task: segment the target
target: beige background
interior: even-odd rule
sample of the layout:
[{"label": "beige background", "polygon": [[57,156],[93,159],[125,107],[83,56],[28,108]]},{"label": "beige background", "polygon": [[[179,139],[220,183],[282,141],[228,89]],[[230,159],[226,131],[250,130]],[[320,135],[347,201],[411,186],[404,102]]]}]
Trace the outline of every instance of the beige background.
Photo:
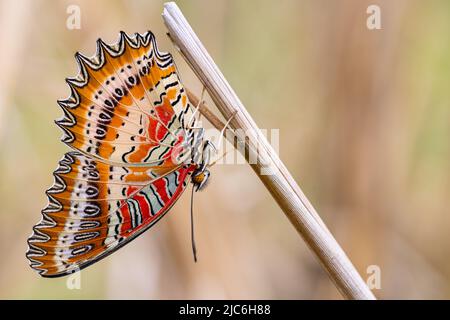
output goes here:
[{"label": "beige background", "polygon": [[[346,1],[314,0],[290,1],[177,1],[193,27],[261,128],[279,128],[281,157],[364,278],[369,264],[381,267],[382,288],[374,293],[381,298],[450,298],[449,134],[450,102],[450,2],[444,0]],[[144,235],[113,255],[82,272],[81,290],[67,290],[66,279],[42,279],[30,269],[25,258],[26,240],[46,203],[44,191],[52,182],[52,172],[67,147],[59,142],[60,132],[52,121],[61,115],[55,99],[67,97],[69,91],[63,80],[77,71],[73,55],[77,50],[89,55],[95,52],[95,41],[99,36],[111,43],[117,39],[119,31],[135,32],[154,31],[163,51],[174,52],[161,19],[162,1],[70,1],[0,0],[0,7],[0,220],[0,298],[236,298],[316,299],[341,297],[325,273],[251,170],[247,165],[215,166],[210,186],[196,197],[197,239],[200,261],[194,265],[190,249],[189,220],[189,198],[186,193],[169,215]],[[382,31],[369,31],[366,27],[366,9],[369,4],[379,4],[382,10]],[[184,84],[197,92],[202,88],[179,55],[175,54]],[[71,3],[81,7],[81,30],[68,30],[66,8]]]}]

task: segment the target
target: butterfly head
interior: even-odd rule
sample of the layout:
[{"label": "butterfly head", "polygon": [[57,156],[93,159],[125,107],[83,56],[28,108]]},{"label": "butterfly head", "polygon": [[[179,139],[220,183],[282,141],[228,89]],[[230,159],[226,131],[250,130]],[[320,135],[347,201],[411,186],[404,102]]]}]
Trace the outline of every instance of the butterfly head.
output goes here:
[{"label": "butterfly head", "polygon": [[198,168],[193,172],[191,180],[194,185],[195,191],[198,191],[204,189],[207,185],[208,180],[210,176],[210,171],[205,168]]}]

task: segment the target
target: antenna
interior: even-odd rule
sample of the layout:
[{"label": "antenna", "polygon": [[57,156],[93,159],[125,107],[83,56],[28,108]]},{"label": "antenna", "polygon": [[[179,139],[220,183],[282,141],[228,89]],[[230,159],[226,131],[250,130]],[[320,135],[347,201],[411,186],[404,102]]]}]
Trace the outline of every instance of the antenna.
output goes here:
[{"label": "antenna", "polygon": [[192,185],[191,200],[191,210],[190,214],[191,220],[191,235],[192,251],[195,264],[197,261],[197,253],[194,235],[194,226],[193,213],[193,209],[194,191],[194,185]]}]

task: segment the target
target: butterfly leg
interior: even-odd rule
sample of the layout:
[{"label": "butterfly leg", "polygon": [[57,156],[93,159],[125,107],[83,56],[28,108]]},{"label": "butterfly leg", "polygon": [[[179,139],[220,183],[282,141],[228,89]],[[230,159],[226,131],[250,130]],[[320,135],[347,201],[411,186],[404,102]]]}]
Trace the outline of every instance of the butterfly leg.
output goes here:
[{"label": "butterfly leg", "polygon": [[217,148],[215,148],[216,150],[220,150],[224,139],[225,137],[225,131],[228,127],[231,120],[234,118],[238,111],[236,110],[227,121],[226,123],[222,129],[220,133],[219,140]]},{"label": "butterfly leg", "polygon": [[[200,98],[197,105],[188,122],[188,126],[190,127],[194,125],[195,124],[195,116],[198,111],[199,111],[201,104],[205,101],[203,101],[205,90],[205,86],[203,86]],[[201,114],[199,112],[199,116],[198,121],[200,120],[200,116]],[[193,121],[194,123],[192,123]]]},{"label": "butterfly leg", "polygon": [[216,159],[211,163],[206,166],[208,167],[212,167],[225,157],[231,150],[228,150],[224,152],[221,156]]},{"label": "butterfly leg", "polygon": [[220,132],[218,146],[216,147],[213,142],[207,140],[205,145],[203,155],[204,153],[204,157],[206,160],[202,162],[205,163],[207,167],[211,167],[226,156],[229,152],[230,150],[226,151],[219,157],[212,162],[210,164],[210,160],[211,148],[217,154],[220,149],[221,151],[222,144],[225,137],[225,131],[229,126],[230,121],[232,120],[237,113],[237,110],[227,121],[226,123]]},{"label": "butterfly leg", "polygon": [[209,140],[205,140],[203,144],[202,156],[202,160],[200,168],[201,168],[203,172],[207,166],[208,167],[210,163],[211,159],[211,154],[212,152],[217,153],[218,151],[216,147],[213,142]]}]

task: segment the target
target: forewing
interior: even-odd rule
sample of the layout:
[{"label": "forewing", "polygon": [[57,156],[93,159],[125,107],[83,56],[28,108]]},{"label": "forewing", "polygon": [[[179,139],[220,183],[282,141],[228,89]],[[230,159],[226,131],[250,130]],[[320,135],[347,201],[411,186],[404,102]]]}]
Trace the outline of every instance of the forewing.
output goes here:
[{"label": "forewing", "polygon": [[92,157],[112,164],[160,165],[162,161],[169,159],[175,146],[183,142],[186,136],[184,125],[185,117],[191,109],[184,89],[181,84],[171,55],[159,52],[153,35],[150,31],[143,35],[135,34],[132,38],[122,32],[119,40],[116,45],[108,45],[99,39],[97,43],[97,53],[90,59],[78,53],[75,56],[80,70],[77,77],[67,79],[71,92],[69,98],[58,102],[64,112],[64,117],[56,122],[65,131],[62,140],[71,147]]}]

